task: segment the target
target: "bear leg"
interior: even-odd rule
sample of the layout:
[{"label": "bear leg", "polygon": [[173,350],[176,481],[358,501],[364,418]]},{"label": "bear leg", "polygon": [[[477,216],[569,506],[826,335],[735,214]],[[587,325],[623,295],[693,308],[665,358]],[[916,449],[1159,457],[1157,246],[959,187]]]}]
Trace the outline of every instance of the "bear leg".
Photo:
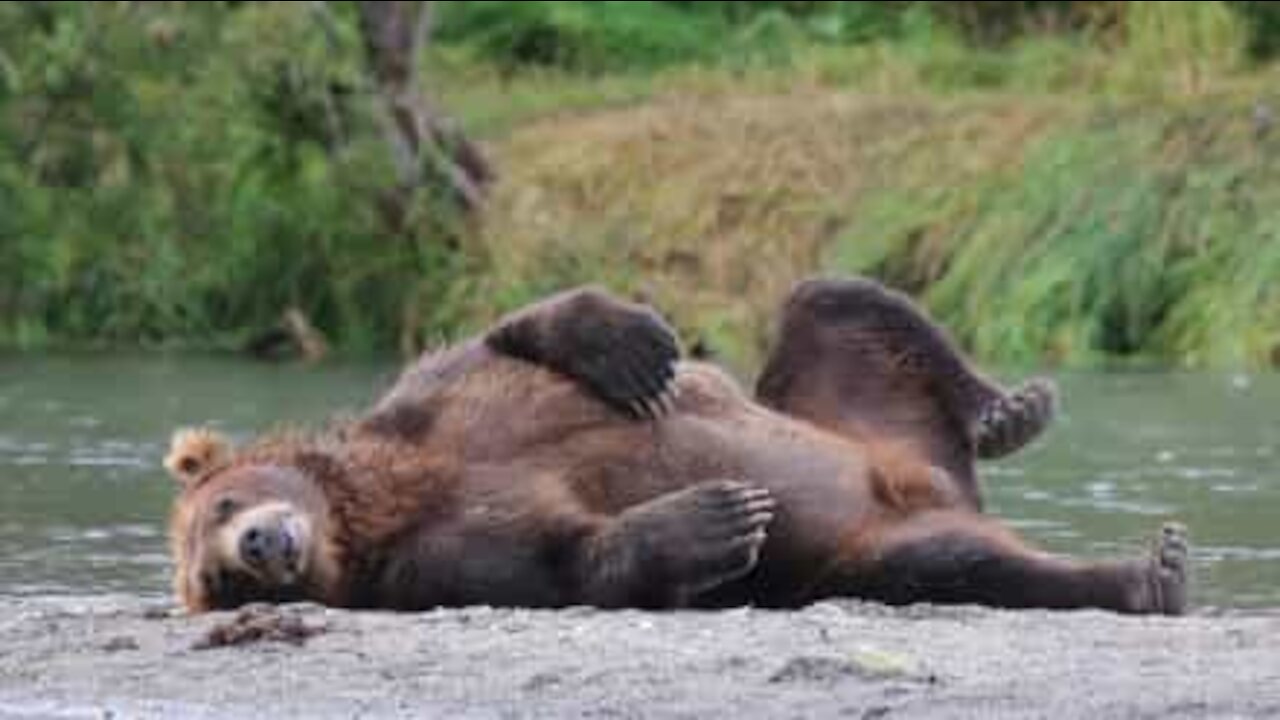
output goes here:
[{"label": "bear leg", "polygon": [[1037,379],[1010,393],[975,370],[942,329],[908,298],[867,279],[812,279],[797,285],[784,306],[777,340],[757,385],[757,397],[766,406],[860,440],[874,436],[906,441],[926,455],[930,463],[944,469],[964,491],[973,508],[982,505],[974,469],[974,459],[1001,457],[1026,445],[1047,428],[1053,416],[1055,395],[1051,381]]},{"label": "bear leg", "polygon": [[1089,562],[1059,558],[1033,549],[1004,528],[981,516],[950,511],[924,514],[892,528],[849,555],[850,559],[825,587],[826,594],[846,595],[898,605],[918,603],[977,604],[995,607],[1061,609],[1096,608],[1126,613],[1181,615],[1186,607],[1188,548],[1185,528],[1166,524],[1148,556],[1134,560]]}]

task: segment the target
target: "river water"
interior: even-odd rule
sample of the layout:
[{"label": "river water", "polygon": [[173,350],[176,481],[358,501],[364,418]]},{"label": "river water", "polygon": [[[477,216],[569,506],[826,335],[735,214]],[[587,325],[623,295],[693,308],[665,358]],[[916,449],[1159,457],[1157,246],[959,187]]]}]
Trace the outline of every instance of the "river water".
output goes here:
[{"label": "river water", "polygon": [[[160,597],[168,593],[168,555],[163,529],[174,488],[158,464],[173,427],[209,423],[241,438],[279,423],[318,421],[336,411],[360,409],[394,378],[397,369],[387,364],[336,364],[310,368],[256,364],[236,359],[186,356],[0,355],[0,595],[86,595],[124,593]],[[1097,557],[1137,552],[1165,519],[1178,519],[1191,527],[1195,567],[1193,602],[1202,607],[1280,607],[1280,376],[1128,373],[1059,375],[1064,404],[1058,423],[1042,441],[1012,459],[982,467],[990,509],[1052,551]]]}]

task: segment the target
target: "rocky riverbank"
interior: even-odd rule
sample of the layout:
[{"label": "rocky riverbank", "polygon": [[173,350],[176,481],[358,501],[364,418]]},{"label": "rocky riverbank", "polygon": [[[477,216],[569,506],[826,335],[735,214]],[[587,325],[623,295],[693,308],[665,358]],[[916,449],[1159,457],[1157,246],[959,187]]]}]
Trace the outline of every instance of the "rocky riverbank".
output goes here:
[{"label": "rocky riverbank", "polygon": [[974,717],[1127,718],[1280,717],[1280,613],[1202,614],[1184,618],[1128,618],[1102,613],[1000,612],[974,608],[888,608],[852,603],[826,603],[798,612],[743,610],[712,613],[668,613],[467,609],[411,615],[341,612],[306,606],[190,618],[136,599],[7,599],[0,602],[0,718],[463,717],[739,718],[754,717],[949,718]]}]

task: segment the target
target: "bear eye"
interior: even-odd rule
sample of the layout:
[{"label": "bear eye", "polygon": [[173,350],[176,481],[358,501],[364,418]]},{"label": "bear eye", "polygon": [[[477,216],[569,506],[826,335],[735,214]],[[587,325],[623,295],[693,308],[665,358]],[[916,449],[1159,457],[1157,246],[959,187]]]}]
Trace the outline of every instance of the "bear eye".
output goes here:
[{"label": "bear eye", "polygon": [[214,510],[216,518],[220,522],[224,522],[230,519],[236,512],[239,508],[238,504],[233,498],[222,498],[216,504]]}]

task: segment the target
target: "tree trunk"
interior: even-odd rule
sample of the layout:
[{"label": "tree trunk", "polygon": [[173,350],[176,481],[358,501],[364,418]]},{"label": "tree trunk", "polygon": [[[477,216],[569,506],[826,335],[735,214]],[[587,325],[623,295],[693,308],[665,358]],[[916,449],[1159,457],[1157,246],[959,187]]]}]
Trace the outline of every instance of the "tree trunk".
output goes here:
[{"label": "tree trunk", "polygon": [[399,191],[394,210],[402,223],[408,213],[409,196],[434,173],[444,177],[463,208],[469,213],[479,210],[483,204],[487,186],[493,178],[492,167],[479,148],[433,107],[421,89],[419,58],[429,41],[434,9],[432,2],[366,1],[357,3],[360,25],[372,77],[378,93],[377,101],[384,134],[392,151],[399,176]]}]

